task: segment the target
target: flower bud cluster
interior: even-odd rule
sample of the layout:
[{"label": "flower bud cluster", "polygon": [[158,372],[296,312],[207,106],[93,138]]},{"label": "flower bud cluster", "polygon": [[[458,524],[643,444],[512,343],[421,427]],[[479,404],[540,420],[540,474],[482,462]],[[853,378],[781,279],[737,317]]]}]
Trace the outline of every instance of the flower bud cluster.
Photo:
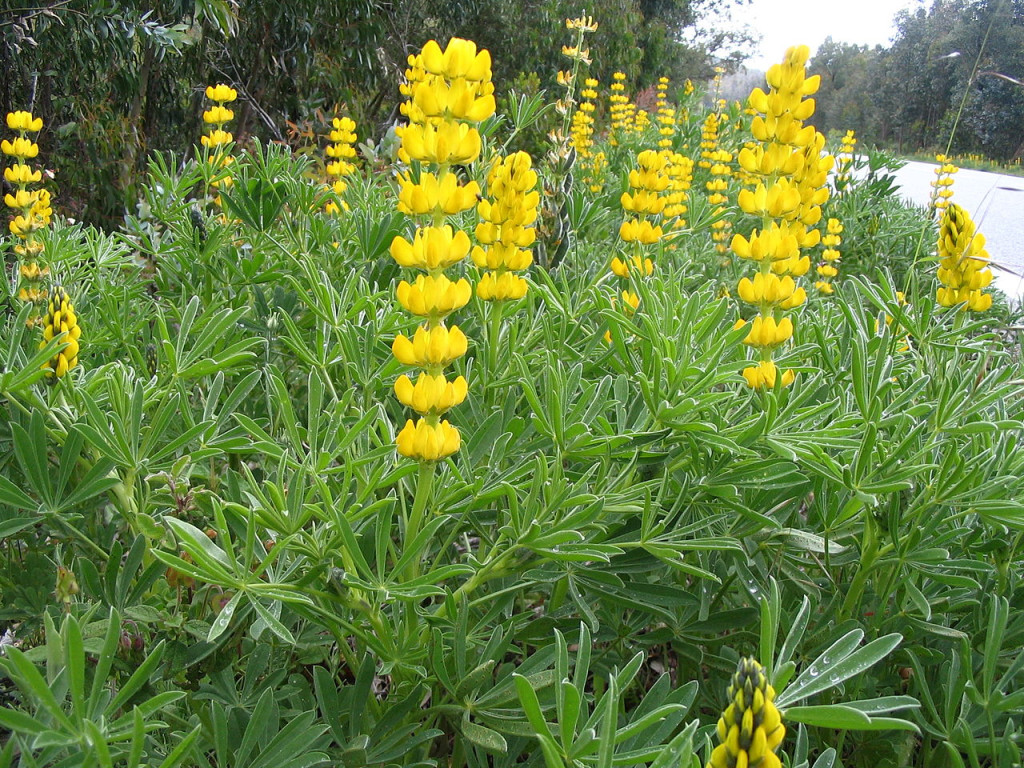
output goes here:
[{"label": "flower bud cluster", "polygon": [[46,314],[43,319],[43,339],[38,346],[41,350],[49,341],[56,339],[66,344],[53,358],[45,362],[44,367],[49,375],[61,378],[78,364],[79,344],[81,329],[70,298],[63,288],[56,286],[50,291]]},{"label": "flower bud cluster", "polygon": [[458,451],[461,441],[458,430],[440,416],[466,399],[468,384],[462,375],[448,381],[443,369],[467,353],[468,339],[456,325],[446,326],[446,318],[471,300],[471,287],[464,277],[453,282],[443,271],[465,259],[472,247],[468,235],[446,223],[446,218],[473,208],[480,192],[477,182],[462,184],[450,165],[471,163],[479,157],[481,142],[476,123],[492,115],[495,108],[489,51],[478,51],[474,42],[453,37],[443,51],[435,40],[428,41],[419,55],[411,56],[402,91],[408,98],[401,108],[411,122],[399,131],[402,143],[398,156],[414,166],[400,178],[399,209],[404,213],[422,218],[411,241],[401,235],[393,238],[390,253],[399,265],[424,272],[412,282],[400,281],[395,294],[403,309],[421,318],[421,324],[411,339],[399,333],[391,348],[398,362],[422,369],[416,381],[403,374],[394,385],[399,402],[420,414],[415,422],[410,418],[397,436],[397,449],[401,455],[423,462],[438,461]]},{"label": "flower bud cluster", "polygon": [[938,154],[935,159],[938,164],[934,170],[936,177],[930,184],[932,190],[929,201],[929,209],[935,212],[936,216],[941,216],[950,203],[953,193],[952,186],[954,182],[953,176],[959,171],[958,167],[952,163],[950,158],[942,154]]},{"label": "flower bud cluster", "polygon": [[621,72],[614,72],[608,100],[610,125],[609,130],[609,143],[613,146],[618,146],[625,135],[633,132],[635,128],[636,107],[625,94],[625,83],[626,75]]},{"label": "flower bud cluster", "polygon": [[581,101],[577,110],[572,117],[572,124],[570,130],[571,143],[577,154],[579,160],[584,161],[592,156],[591,149],[593,145],[595,101],[597,94],[596,88],[599,82],[592,78],[587,78],[584,82],[584,87],[580,92]]},{"label": "flower bud cluster", "polygon": [[494,164],[487,178],[487,198],[477,205],[481,221],[476,228],[476,238],[482,245],[473,248],[472,257],[476,266],[487,270],[477,285],[477,295],[484,301],[518,300],[526,294],[528,287],[527,281],[514,273],[528,269],[533,260],[530,248],[536,240],[536,231],[533,226],[537,220],[540,195],[536,189],[538,176],[532,168],[529,153],[517,152]]},{"label": "flower bud cluster", "polygon": [[[356,169],[353,161],[356,155],[355,142],[357,141],[356,126],[355,121],[347,116],[333,119],[332,124],[333,128],[328,137],[332,143],[328,144],[325,151],[328,161],[326,167],[326,173],[330,181],[328,187],[338,196],[342,195],[347,188],[344,177],[349,175]],[[333,201],[328,203],[326,207],[326,212],[333,215],[339,214],[341,208],[349,210],[347,203],[341,199],[340,206]]]},{"label": "flower bud cluster", "polygon": [[607,167],[607,158],[603,152],[594,153],[592,149],[594,144],[593,140],[598,81],[593,78],[586,78],[580,94],[581,100],[577,111],[573,114],[570,132],[572,145],[576,152],[583,181],[593,193],[600,192],[604,186],[604,172]]},{"label": "flower bud cluster", "polygon": [[820,293],[830,295],[834,293],[833,281],[838,275],[838,263],[842,254],[838,249],[842,241],[841,234],[844,228],[839,219],[835,218],[829,218],[826,227],[826,233],[821,240],[824,247],[822,255],[822,262],[817,266],[816,271],[819,278],[815,283],[815,287]]},{"label": "flower bud cluster", "polygon": [[733,174],[731,164],[733,160],[733,154],[723,149],[718,149],[708,154],[708,158],[711,164],[709,168],[710,178],[705,184],[708,195],[708,201],[713,213],[717,218],[711,224],[713,240],[716,252],[721,256],[725,256],[729,249],[728,243],[731,232],[731,221],[725,215],[728,198],[727,194],[730,178]]},{"label": "flower bud cluster", "polygon": [[[12,140],[0,140],[0,150],[12,160],[12,164],[4,169],[4,177],[14,191],[5,195],[4,202],[13,214],[8,229],[16,239],[14,250],[19,262],[18,273],[18,299],[38,305],[46,300],[46,291],[41,285],[49,273],[49,268],[38,263],[45,247],[39,232],[50,224],[52,216],[50,192],[44,188],[32,189],[42,178],[42,172],[31,167],[28,162],[38,156],[40,147],[27,135],[38,133],[42,128],[43,120],[23,111],[8,113],[6,118],[7,128],[19,134]],[[38,322],[38,315],[35,309],[29,319],[30,326]]]},{"label": "flower bud cluster", "polygon": [[785,735],[785,727],[781,721],[781,714],[774,703],[775,690],[768,682],[763,667],[754,659],[742,658],[727,691],[730,702],[717,723],[718,744],[713,751],[706,768],[781,768],[782,763],[775,753]]},{"label": "flower bud cluster", "polygon": [[658,83],[656,97],[656,121],[659,126],[658,130],[659,134],[658,147],[663,150],[667,150],[672,147],[676,126],[676,110],[667,103],[667,92],[670,81],[667,77],[660,77]]},{"label": "flower bud cluster", "polygon": [[[818,90],[820,76],[806,77],[805,67],[810,52],[806,46],[789,48],[782,63],[771,66],[765,76],[770,91],[754,88],[749,98],[749,106],[756,111],[749,129],[760,145],[740,150],[739,164],[756,183],[740,192],[737,201],[742,211],[761,220],[748,238],[737,233],[730,244],[736,256],[756,262],[759,270],[753,281],[744,277],[739,286],[740,298],[759,311],[744,342],[758,351],[758,361],[742,373],[751,388],[770,388],[776,385],[777,371],[772,357],[775,349],[789,340],[793,332],[793,322],[783,314],[805,302],[807,293],[792,280],[809,272],[811,259],[800,251],[818,245],[822,234],[815,226],[821,219],[821,206],[828,198],[827,180],[834,158],[824,153],[825,137],[804,121],[814,114],[814,101],[808,97]],[[788,370],[780,379],[784,387],[793,381],[793,373]]]},{"label": "flower bud cluster", "polygon": [[688,192],[692,183],[694,163],[690,157],[676,152],[666,153],[667,161],[665,172],[669,179],[668,185],[664,196],[666,203],[663,213],[663,217],[670,229],[676,230],[685,228],[687,224],[685,217],[688,211]]},{"label": "flower bud cluster", "polygon": [[700,159],[697,164],[699,168],[706,169],[710,169],[713,164],[713,154],[718,151],[719,114],[715,112],[710,112],[702,123],[700,149]]},{"label": "flower bud cluster", "polygon": [[962,309],[980,312],[989,309],[992,304],[992,296],[982,291],[991,283],[993,275],[988,266],[989,260],[984,236],[976,231],[975,226],[967,212],[957,204],[949,203],[940,222],[938,242],[938,253],[939,259],[938,278],[942,285],[937,292],[937,302],[945,308],[963,304]]},{"label": "flower bud cluster", "polygon": [[836,159],[837,170],[835,180],[835,187],[837,191],[841,191],[847,188],[851,181],[851,170],[854,160],[855,147],[857,142],[854,130],[848,130],[842,138],[839,152]]}]

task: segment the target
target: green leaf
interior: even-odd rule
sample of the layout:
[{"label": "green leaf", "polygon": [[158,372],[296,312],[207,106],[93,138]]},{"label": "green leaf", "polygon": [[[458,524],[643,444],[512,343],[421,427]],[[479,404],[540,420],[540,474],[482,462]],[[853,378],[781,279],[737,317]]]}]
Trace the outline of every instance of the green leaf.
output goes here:
[{"label": "green leaf", "polygon": [[68,732],[73,732],[75,728],[64,712],[48,683],[42,676],[34,664],[19,649],[8,646],[6,652],[6,659],[0,660],[0,664],[8,670],[8,674],[15,680],[24,693],[28,695]]},{"label": "green leaf", "polygon": [[0,726],[14,733],[31,734],[36,735],[46,730],[47,726],[27,714],[4,705],[0,710]]},{"label": "green leaf", "polygon": [[294,637],[288,629],[264,606],[257,600],[253,600],[251,603],[257,613],[271,631],[281,639],[287,643],[294,645],[296,641]]},{"label": "green leaf", "polygon": [[814,726],[844,730],[854,730],[867,727],[871,722],[869,716],[859,710],[843,705],[830,705],[800,706],[787,708],[783,713],[786,720],[798,722]]},{"label": "green leaf", "polygon": [[860,630],[853,630],[834,644],[804,669],[795,681],[778,696],[776,703],[781,709],[786,709],[789,704],[834,687],[871,667],[894,650],[902,640],[902,636],[895,633],[881,637],[856,650],[850,651],[851,641],[858,640],[864,635]]},{"label": "green leaf", "polygon": [[513,673],[513,679],[525,714],[538,737],[547,737],[554,745],[554,739],[549,727],[544,718],[538,698],[529,680],[518,673]]},{"label": "green leaf", "polygon": [[460,725],[460,731],[467,740],[489,752],[502,754],[506,754],[508,747],[505,739],[498,732],[470,721],[468,710],[464,715]]},{"label": "green leaf", "polygon": [[159,768],[176,768],[181,765],[189,757],[192,746],[202,730],[202,725],[197,725],[194,729],[185,736],[160,764]]},{"label": "green leaf", "polygon": [[207,642],[212,643],[226,631],[237,607],[245,595],[245,591],[237,591],[222,608],[211,625],[206,640]]},{"label": "green leaf", "polygon": [[[0,520],[0,540],[12,536],[20,531],[33,525],[37,522],[37,518],[18,517],[15,517],[4,520]],[[4,503],[1,498],[0,503]]]},{"label": "green leaf", "polygon": [[108,705],[107,710],[108,717],[112,716],[120,709],[147,683],[158,667],[163,657],[165,646],[161,640],[140,665],[135,670]]},{"label": "green leaf", "polygon": [[[0,475],[0,504],[18,509],[33,511],[37,509],[39,505],[5,476]],[[14,531],[6,532],[2,526],[11,521],[3,521],[0,525],[0,536],[6,536],[22,528],[16,528]],[[29,520],[29,525],[33,522]]]}]

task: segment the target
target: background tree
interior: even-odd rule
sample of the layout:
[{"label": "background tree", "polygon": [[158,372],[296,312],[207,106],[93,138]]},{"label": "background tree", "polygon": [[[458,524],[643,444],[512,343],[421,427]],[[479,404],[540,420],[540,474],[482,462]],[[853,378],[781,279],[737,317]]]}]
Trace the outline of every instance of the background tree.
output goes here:
[{"label": "background tree", "polygon": [[[0,1],[0,68],[10,74],[0,87],[0,110],[31,109],[44,118],[43,149],[54,172],[58,206],[89,222],[111,227],[137,202],[137,182],[153,148],[189,152],[199,136],[202,95],[205,85],[223,80],[239,90],[235,128],[236,141],[245,142],[249,137],[314,144],[327,119],[341,106],[358,120],[363,138],[380,137],[397,118],[398,82],[408,56],[430,38],[466,37],[491,50],[499,93],[529,76],[538,87],[551,86],[564,62],[560,47],[569,41],[563,22],[584,12],[578,0],[530,0],[501,4],[480,0],[358,0],[278,2],[225,0],[40,0],[27,4]],[[616,70],[627,73],[629,90],[635,92],[665,75],[678,82],[706,77],[740,33],[726,32],[695,42],[683,39],[706,15],[742,6],[747,0],[591,0],[585,9],[601,26],[588,40],[593,60],[591,73],[607,84]]]},{"label": "background tree", "polygon": [[961,153],[980,153],[1003,162],[1023,156],[1024,146],[1020,129],[1024,111],[1024,0],[933,0],[931,6],[901,10],[896,19],[896,37],[890,47],[870,49],[826,40],[811,62],[811,70],[823,77],[814,122],[822,131],[855,129],[863,140],[891,145],[900,151],[945,151],[952,135],[952,150]]}]

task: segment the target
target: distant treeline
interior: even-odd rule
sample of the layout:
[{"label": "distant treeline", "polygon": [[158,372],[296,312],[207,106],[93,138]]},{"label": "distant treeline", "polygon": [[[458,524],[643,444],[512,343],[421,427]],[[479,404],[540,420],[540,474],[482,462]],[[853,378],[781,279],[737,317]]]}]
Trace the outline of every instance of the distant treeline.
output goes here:
[{"label": "distant treeline", "polygon": [[933,0],[932,6],[900,11],[895,39],[888,48],[860,46],[826,40],[809,65],[822,79],[813,121],[821,131],[854,129],[863,141],[890,146],[905,152],[920,150],[943,151],[953,133],[953,153],[979,153],[1004,162],[1024,155],[1024,0]]}]

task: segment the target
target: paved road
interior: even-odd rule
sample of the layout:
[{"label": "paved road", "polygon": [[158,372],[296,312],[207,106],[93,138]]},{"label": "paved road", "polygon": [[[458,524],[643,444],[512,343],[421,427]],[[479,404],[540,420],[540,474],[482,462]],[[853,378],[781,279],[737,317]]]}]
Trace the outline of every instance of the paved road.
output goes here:
[{"label": "paved road", "polygon": [[[986,247],[993,261],[994,283],[1009,296],[1024,300],[1024,177],[1020,177],[962,169],[954,175],[953,201],[965,208],[971,215],[978,229],[986,237]],[[912,161],[894,174],[906,198],[918,204],[927,204],[931,190],[930,183],[935,177],[933,164]]]}]

